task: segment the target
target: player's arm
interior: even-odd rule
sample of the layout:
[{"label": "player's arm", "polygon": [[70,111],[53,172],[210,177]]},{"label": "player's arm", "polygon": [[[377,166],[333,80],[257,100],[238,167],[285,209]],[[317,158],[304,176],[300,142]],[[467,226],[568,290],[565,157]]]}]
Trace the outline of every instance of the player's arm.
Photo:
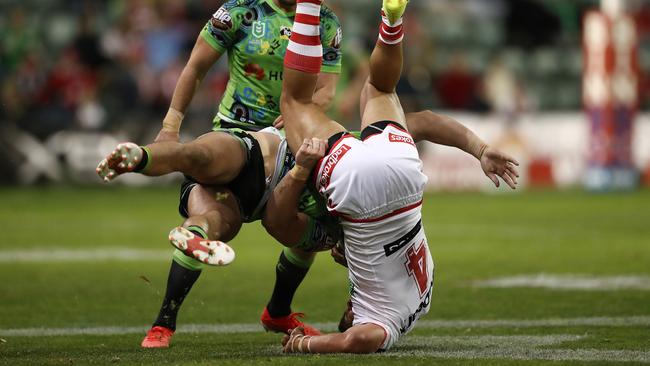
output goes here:
[{"label": "player's arm", "polygon": [[305,336],[304,332],[301,328],[297,328],[289,335],[285,335],[282,341],[284,353],[352,353],[365,354],[377,352],[384,341],[386,336],[384,329],[377,325],[373,324],[362,324],[351,327],[343,333],[335,333],[317,336]]},{"label": "player's arm", "polygon": [[198,88],[207,73],[212,66],[222,55],[213,48],[200,36],[199,36],[191,53],[191,55],[179,78],[174,91],[168,112],[164,119],[162,128],[155,140],[156,142],[167,141],[178,141],[180,128],[184,115]]},{"label": "player's arm", "polygon": [[280,182],[274,190],[268,202],[263,220],[263,224],[267,231],[281,243],[289,247],[299,244],[309,224],[309,217],[305,214],[298,211],[299,200],[311,172],[317,161],[325,155],[327,143],[323,140],[314,138],[305,140],[296,155],[296,164]]},{"label": "player's arm", "polygon": [[322,29],[324,30],[321,37],[321,42],[323,49],[323,57],[319,76],[313,97],[313,102],[317,105],[325,112],[329,109],[334,99],[337,85],[342,67],[342,60],[343,56],[341,47],[343,34],[340,22],[335,13],[327,8],[321,18]]},{"label": "player's arm", "polygon": [[244,7],[239,7],[236,2],[228,2],[217,10],[203,28],[198,37],[189,59],[180,76],[174,91],[168,112],[163,122],[163,127],[155,141],[178,141],[180,127],[182,120],[193,97],[201,82],[209,70],[223,54],[227,52],[239,39],[239,29],[241,17],[236,15],[248,10]]},{"label": "player's arm", "polygon": [[519,175],[516,168],[519,164],[515,159],[491,147],[469,129],[451,117],[437,114],[429,111],[406,114],[406,120],[409,131],[416,142],[425,141],[458,148],[477,158],[480,162],[484,172],[493,182],[499,188],[499,181],[497,176],[502,178],[511,188],[515,189]]}]

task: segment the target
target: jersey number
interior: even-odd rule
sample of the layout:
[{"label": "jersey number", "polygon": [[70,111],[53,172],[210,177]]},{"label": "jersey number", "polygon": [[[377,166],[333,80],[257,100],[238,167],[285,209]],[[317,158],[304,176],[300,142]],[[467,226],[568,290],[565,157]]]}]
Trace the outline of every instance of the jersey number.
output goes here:
[{"label": "jersey number", "polygon": [[429,284],[426,251],[426,246],[423,239],[418,249],[415,249],[415,244],[408,248],[406,252],[407,260],[405,264],[409,276],[412,276],[416,282],[421,297],[425,295]]}]

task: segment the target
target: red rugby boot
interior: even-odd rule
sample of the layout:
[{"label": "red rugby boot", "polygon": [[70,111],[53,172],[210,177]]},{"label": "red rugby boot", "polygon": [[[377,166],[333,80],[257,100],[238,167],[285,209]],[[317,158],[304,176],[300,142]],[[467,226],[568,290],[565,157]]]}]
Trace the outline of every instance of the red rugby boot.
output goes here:
[{"label": "red rugby boot", "polygon": [[304,318],[304,313],[292,313],[286,316],[274,318],[270,316],[266,307],[265,308],[260,319],[261,323],[265,330],[281,333],[290,334],[293,329],[300,327],[304,328],[304,334],[312,336],[321,335],[321,332],[317,329],[304,323],[297,318]]},{"label": "red rugby boot", "polygon": [[169,348],[171,338],[175,332],[173,330],[160,326],[153,326],[147,333],[141,344],[141,347],[146,348]]}]

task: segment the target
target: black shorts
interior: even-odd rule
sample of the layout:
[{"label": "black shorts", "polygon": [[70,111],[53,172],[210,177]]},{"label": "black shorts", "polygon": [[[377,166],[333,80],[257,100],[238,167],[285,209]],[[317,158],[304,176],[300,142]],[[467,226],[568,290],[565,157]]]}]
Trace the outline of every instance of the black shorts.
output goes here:
[{"label": "black shorts", "polygon": [[402,131],[407,132],[404,127],[400,124],[393,121],[386,120],[382,121],[376,122],[369,125],[361,131],[360,137],[363,142],[368,138],[374,135],[382,133],[386,127],[390,125]]},{"label": "black shorts", "polygon": [[[228,184],[221,185],[218,187],[224,187],[229,189],[237,200],[242,218],[243,222],[249,222],[257,220],[261,214],[255,211],[263,197],[266,187],[266,178],[264,166],[264,159],[258,142],[253,136],[243,131],[225,130],[221,132],[230,134],[239,139],[246,152],[246,162],[244,166],[237,177]],[[189,218],[188,205],[190,193],[194,186],[199,183],[191,177],[187,176],[180,189],[180,197],[179,212],[184,218]]]}]

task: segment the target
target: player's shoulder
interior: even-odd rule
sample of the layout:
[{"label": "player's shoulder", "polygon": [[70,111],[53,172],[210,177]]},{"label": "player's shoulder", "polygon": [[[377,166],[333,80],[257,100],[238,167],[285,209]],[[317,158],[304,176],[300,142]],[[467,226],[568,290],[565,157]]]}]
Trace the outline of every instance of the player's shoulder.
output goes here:
[{"label": "player's shoulder", "polygon": [[265,0],[228,0],[221,6],[229,10],[239,8],[250,8],[264,1]]},{"label": "player's shoulder", "polygon": [[237,30],[242,24],[246,24],[247,19],[251,18],[251,12],[261,3],[265,0],[229,0],[224,3],[221,6],[213,15],[212,20],[212,26],[223,31]]}]

